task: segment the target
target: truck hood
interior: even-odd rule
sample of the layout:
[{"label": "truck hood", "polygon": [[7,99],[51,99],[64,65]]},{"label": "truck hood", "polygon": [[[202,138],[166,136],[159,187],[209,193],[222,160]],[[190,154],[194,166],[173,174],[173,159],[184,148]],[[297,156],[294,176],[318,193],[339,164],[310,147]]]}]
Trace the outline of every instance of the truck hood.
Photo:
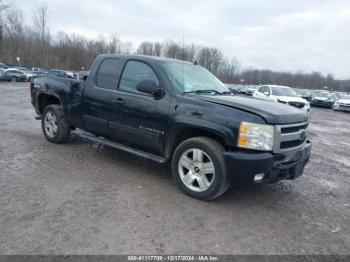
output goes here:
[{"label": "truck hood", "polygon": [[200,95],[196,97],[201,100],[222,105],[252,113],[261,117],[269,124],[289,124],[303,122],[307,121],[308,118],[306,113],[303,111],[294,107],[280,103],[269,101],[252,98],[247,98],[239,96],[208,96]]}]

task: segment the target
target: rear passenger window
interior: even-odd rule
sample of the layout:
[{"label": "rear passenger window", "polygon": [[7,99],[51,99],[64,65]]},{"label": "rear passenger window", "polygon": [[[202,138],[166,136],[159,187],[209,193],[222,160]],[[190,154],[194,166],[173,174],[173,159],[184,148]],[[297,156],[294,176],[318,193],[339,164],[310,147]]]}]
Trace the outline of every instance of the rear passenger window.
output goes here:
[{"label": "rear passenger window", "polygon": [[141,93],[136,88],[139,83],[145,80],[152,80],[159,84],[158,78],[156,76],[153,70],[146,64],[142,62],[134,61],[129,61],[125,67],[120,83],[119,88],[121,90],[137,93]]},{"label": "rear passenger window", "polygon": [[96,86],[101,88],[110,89],[115,89],[117,85],[118,71],[119,60],[117,59],[107,59],[103,60],[98,71],[96,81]]}]

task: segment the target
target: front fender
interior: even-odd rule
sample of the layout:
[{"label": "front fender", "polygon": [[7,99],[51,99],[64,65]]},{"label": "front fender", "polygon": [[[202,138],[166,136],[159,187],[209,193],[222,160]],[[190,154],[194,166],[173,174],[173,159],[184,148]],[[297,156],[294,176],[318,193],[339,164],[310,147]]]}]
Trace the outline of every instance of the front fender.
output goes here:
[{"label": "front fender", "polygon": [[234,132],[227,127],[214,122],[209,121],[202,119],[194,119],[190,117],[183,117],[179,118],[175,118],[171,126],[170,126],[165,146],[165,150],[166,157],[170,158],[172,153],[175,149],[177,139],[185,133],[190,132],[195,134],[195,136],[208,136],[216,138],[222,143],[224,147],[234,146],[236,140]]}]

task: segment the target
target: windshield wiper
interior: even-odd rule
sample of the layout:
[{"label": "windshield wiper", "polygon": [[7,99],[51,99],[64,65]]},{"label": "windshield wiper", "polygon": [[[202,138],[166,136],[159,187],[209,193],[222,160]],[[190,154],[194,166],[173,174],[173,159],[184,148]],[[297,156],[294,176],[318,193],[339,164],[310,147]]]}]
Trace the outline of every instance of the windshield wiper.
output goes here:
[{"label": "windshield wiper", "polygon": [[213,93],[217,95],[222,95],[225,93],[222,93],[214,89],[206,89],[204,90],[199,90],[187,91],[183,93],[186,94],[191,93],[198,94]]}]

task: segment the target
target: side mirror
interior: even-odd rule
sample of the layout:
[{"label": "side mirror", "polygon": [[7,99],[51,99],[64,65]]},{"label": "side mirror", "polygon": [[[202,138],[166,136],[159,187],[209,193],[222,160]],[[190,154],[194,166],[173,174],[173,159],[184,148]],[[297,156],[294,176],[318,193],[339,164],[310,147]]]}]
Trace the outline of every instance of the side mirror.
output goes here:
[{"label": "side mirror", "polygon": [[163,94],[163,89],[159,87],[155,81],[151,80],[143,80],[137,85],[136,89],[141,92],[153,95],[154,96],[159,96]]},{"label": "side mirror", "polygon": [[269,96],[270,94],[268,92],[264,92],[264,95]]}]

